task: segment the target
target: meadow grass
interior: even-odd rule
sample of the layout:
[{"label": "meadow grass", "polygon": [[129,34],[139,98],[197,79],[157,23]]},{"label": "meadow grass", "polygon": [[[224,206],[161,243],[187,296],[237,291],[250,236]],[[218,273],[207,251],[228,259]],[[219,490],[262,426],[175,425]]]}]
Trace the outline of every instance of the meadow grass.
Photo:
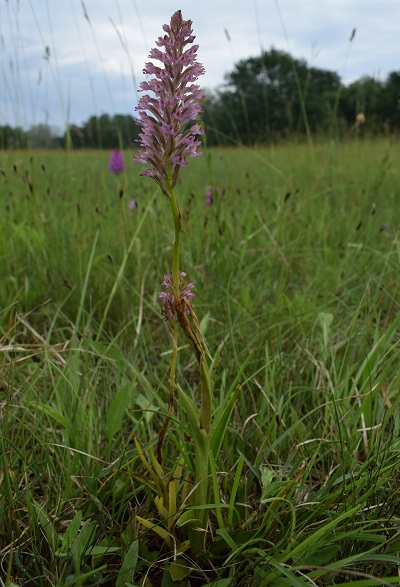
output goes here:
[{"label": "meadow grass", "polygon": [[[241,386],[226,437],[212,467],[212,504],[207,556],[200,560],[186,553],[170,573],[176,552],[167,548],[158,535],[136,522],[136,514],[160,526],[134,438],[145,448],[149,441],[155,445],[167,408],[170,342],[157,297],[163,276],[170,268],[173,233],[167,228],[168,202],[132,162],[118,179],[107,171],[107,152],[1,152],[0,289],[1,432],[0,515],[0,585],[136,585],[293,586],[337,584],[363,586],[399,584],[400,543],[399,504],[399,329],[399,144],[390,140],[362,141],[355,139],[345,144],[285,145],[266,148],[208,149],[204,157],[193,161],[177,186],[184,226],[181,268],[196,285],[195,309],[212,353],[222,347],[214,388],[215,414]],[[190,479],[193,469],[185,418],[173,417],[164,445],[164,467],[172,477],[182,453],[183,478]],[[199,378],[191,354],[183,346],[178,357],[178,372],[195,396]],[[214,188],[214,205],[203,203],[207,185]],[[130,211],[131,198],[139,205]]]}]

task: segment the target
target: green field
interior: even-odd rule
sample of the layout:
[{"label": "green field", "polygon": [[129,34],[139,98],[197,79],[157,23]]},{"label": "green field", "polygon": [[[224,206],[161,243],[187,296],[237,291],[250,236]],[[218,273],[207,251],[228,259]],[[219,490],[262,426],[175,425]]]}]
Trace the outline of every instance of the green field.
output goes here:
[{"label": "green field", "polygon": [[[0,152],[0,366],[1,370],[0,585],[41,586],[261,586],[399,585],[400,554],[400,418],[399,413],[400,307],[400,143],[387,139],[343,143],[291,144],[255,149],[209,149],[182,171],[177,189],[183,221],[181,268],[197,288],[193,305],[212,356],[222,347],[214,384],[214,413],[241,386],[222,447],[211,470],[211,512],[206,555],[176,552],[154,531],[137,522],[137,515],[163,529],[169,524],[158,515],[134,438],[143,449],[156,445],[168,402],[168,375],[171,344],[157,296],[164,274],[170,272],[173,231],[167,199],[125,151],[126,171],[117,177],[107,171],[108,152],[10,151]],[[192,478],[193,458],[187,423],[177,406],[164,443],[164,470],[173,479],[180,456],[183,470],[177,497]],[[178,358],[178,379],[196,402],[199,381],[192,355],[183,338]],[[185,540],[185,525],[174,529],[173,545]],[[214,204],[204,204],[207,186],[214,187]]]}]

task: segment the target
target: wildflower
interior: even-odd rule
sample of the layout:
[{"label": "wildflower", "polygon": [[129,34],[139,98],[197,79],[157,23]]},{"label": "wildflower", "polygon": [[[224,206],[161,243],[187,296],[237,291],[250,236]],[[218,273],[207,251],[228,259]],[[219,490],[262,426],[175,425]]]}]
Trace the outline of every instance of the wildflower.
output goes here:
[{"label": "wildflower", "polygon": [[[158,296],[161,300],[163,305],[162,314],[165,320],[172,319],[172,320],[176,319],[176,314],[175,299],[173,291],[172,274],[166,274],[161,284],[169,291],[164,291],[158,292]],[[183,306],[185,313],[190,314],[190,303],[195,296],[194,291],[193,293],[194,284],[192,283],[185,285],[183,279],[186,275],[184,272],[180,272],[180,300]]]},{"label": "wildflower", "polygon": [[198,101],[204,97],[199,86],[193,83],[204,73],[204,66],[197,62],[196,53],[199,45],[186,46],[193,43],[195,37],[192,33],[192,20],[183,20],[179,9],[171,18],[170,25],[163,25],[165,35],[156,41],[156,45],[164,50],[155,48],[150,51],[149,58],[161,62],[165,67],[156,66],[151,62],[146,63],[143,73],[153,76],[149,81],[145,81],[140,84],[140,91],[151,92],[140,97],[136,110],[140,113],[142,132],[139,136],[141,148],[134,160],[149,165],[141,173],[154,179],[159,185],[165,195],[170,196],[170,189],[176,185],[180,168],[187,166],[186,158],[203,155],[198,149],[202,142],[195,136],[204,134],[204,129],[197,123],[187,126],[193,121],[199,120],[199,116],[202,109]]},{"label": "wildflower", "polygon": [[213,197],[214,191],[212,186],[207,186],[205,192],[205,196],[204,203],[207,205],[212,205],[214,200],[213,201]]},{"label": "wildflower", "polygon": [[137,203],[134,199],[130,199],[129,204],[129,210],[133,210],[133,209],[137,208]]},{"label": "wildflower", "polygon": [[114,149],[111,153],[110,158],[109,156],[108,168],[111,173],[118,175],[124,171],[125,164],[123,155],[119,149]]}]

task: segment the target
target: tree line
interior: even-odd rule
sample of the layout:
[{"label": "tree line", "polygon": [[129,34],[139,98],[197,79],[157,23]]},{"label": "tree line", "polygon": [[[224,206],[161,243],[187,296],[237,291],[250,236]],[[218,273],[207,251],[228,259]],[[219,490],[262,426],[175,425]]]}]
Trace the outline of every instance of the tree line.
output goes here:
[{"label": "tree line", "polygon": [[[225,77],[225,83],[215,91],[206,93],[203,116],[208,145],[247,144],[263,144],[295,137],[300,138],[311,135],[344,137],[354,125],[358,114],[364,114],[366,125],[358,125],[358,131],[374,135],[399,133],[400,129],[400,71],[391,72],[384,81],[367,75],[346,86],[336,72],[309,66],[305,60],[293,58],[290,54],[272,48],[256,57],[252,57],[239,61]],[[37,125],[28,131],[8,126],[0,126],[0,148],[50,147],[72,146],[76,148],[97,148],[134,147],[140,130],[132,115],[119,115],[111,116],[104,114],[98,117],[92,116],[80,126],[71,124],[60,137],[47,125]]]},{"label": "tree line", "polygon": [[385,81],[366,76],[346,86],[342,83],[339,75],[334,72],[309,66],[304,60],[296,59],[282,51],[273,49],[258,56],[242,60],[236,64],[233,70],[225,76],[225,84],[217,91],[208,95],[204,115],[208,144],[231,144],[237,142],[248,144],[266,143],[294,136],[298,137],[313,134],[343,137],[353,126],[359,114],[363,114],[367,123],[361,130],[370,134],[395,133],[400,131],[400,71],[390,73]]},{"label": "tree line", "polygon": [[26,132],[21,127],[0,126],[0,149],[25,148],[61,148],[67,146],[71,146],[77,149],[82,148],[97,148],[112,149],[116,147],[124,147],[133,146],[138,136],[140,129],[131,115],[118,114],[113,116],[105,114],[98,117],[92,116],[80,126],[71,124],[62,134],[55,128],[45,124],[34,125]]}]

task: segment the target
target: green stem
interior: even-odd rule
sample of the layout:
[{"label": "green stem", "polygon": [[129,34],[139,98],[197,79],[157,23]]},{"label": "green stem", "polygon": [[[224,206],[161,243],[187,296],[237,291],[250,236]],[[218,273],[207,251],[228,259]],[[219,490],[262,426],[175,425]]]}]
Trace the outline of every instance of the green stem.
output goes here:
[{"label": "green stem", "polygon": [[[207,362],[204,356],[204,352],[196,337],[195,351],[198,347],[197,359],[199,363],[201,386],[201,406],[199,415],[181,390],[180,391],[181,398],[185,400],[187,413],[191,422],[192,433],[195,439],[195,487],[191,501],[192,505],[200,507],[208,503],[209,483],[209,461],[211,418],[212,403],[211,384]],[[181,216],[176,196],[172,185],[168,183],[167,187],[174,226],[173,264],[172,281],[174,295],[177,305],[180,303],[180,269],[179,264],[180,252]],[[190,538],[193,545],[200,551],[204,550],[205,539],[208,520],[208,508],[196,510],[196,515],[200,520],[200,530],[192,529]],[[178,324],[175,322],[173,335],[174,341],[174,355],[171,361],[170,388],[175,387],[175,369],[178,334]],[[188,324],[189,334],[191,330]],[[184,332],[188,333],[183,326]]]},{"label": "green stem", "polygon": [[[201,441],[195,445],[195,467],[196,471],[195,478],[195,484],[196,488],[193,494],[192,506],[205,506],[209,500],[209,457],[210,445],[209,436],[203,428],[199,430]],[[195,510],[195,517],[201,520],[200,530],[192,529],[191,541],[198,550],[203,551],[205,543],[209,512],[208,508]]]},{"label": "green stem", "polygon": [[162,448],[164,441],[166,432],[173,414],[174,402],[175,389],[177,356],[178,346],[179,326],[177,322],[174,322],[173,325],[171,335],[173,343],[173,348],[170,363],[169,390],[169,399],[168,403],[167,416],[160,432],[157,447],[157,459],[160,465],[162,465]]},{"label": "green stem", "polygon": [[175,235],[174,235],[173,258],[173,270],[172,272],[173,276],[172,280],[175,298],[180,299],[180,270],[179,266],[180,250],[181,221],[181,216],[176,196],[173,187],[168,185],[168,190],[170,197],[169,199],[173,218]]},{"label": "green stem", "polygon": [[210,375],[206,359],[203,354],[200,358],[199,366],[200,372],[201,400],[201,415],[200,419],[201,427],[205,429],[208,436],[211,430],[212,416],[212,393]]}]

